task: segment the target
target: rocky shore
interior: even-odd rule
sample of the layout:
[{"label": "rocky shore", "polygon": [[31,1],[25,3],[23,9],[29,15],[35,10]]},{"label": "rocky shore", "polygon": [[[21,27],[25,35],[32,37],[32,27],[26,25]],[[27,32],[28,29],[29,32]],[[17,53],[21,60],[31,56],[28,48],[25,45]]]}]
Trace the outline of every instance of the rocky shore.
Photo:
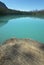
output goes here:
[{"label": "rocky shore", "polygon": [[7,40],[4,44],[0,45],[0,65],[44,65],[44,44],[39,43],[30,39],[19,39],[14,38]]}]

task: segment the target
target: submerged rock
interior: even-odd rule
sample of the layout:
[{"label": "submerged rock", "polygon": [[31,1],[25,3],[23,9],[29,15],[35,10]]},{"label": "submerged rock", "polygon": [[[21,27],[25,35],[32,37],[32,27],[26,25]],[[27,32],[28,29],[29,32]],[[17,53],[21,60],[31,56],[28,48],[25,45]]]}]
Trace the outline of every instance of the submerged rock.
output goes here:
[{"label": "submerged rock", "polygon": [[6,41],[3,45],[0,45],[0,65],[44,65],[44,44],[39,43],[29,39],[18,39],[14,38],[16,39],[11,39]]}]

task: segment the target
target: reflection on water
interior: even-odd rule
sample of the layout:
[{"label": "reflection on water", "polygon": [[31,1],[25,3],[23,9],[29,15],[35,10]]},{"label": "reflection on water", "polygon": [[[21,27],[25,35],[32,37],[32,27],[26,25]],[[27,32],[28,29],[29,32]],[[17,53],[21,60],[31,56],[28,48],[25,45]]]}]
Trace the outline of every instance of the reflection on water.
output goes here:
[{"label": "reflection on water", "polygon": [[15,15],[17,16],[14,15],[12,16],[0,16],[0,27],[7,23],[9,20],[18,18],[23,17],[25,16],[22,16],[18,15],[20,16]]},{"label": "reflection on water", "polygon": [[44,19],[44,15],[43,17],[39,16],[35,16],[35,17],[34,16],[30,16],[22,15],[10,15],[12,16],[9,15],[7,16],[0,16],[0,27],[7,23],[8,21],[14,19],[24,17],[29,17],[36,18]]},{"label": "reflection on water", "polygon": [[44,42],[44,19],[34,17],[22,16],[18,15],[20,16],[15,15],[17,16],[6,16],[0,17],[0,41],[1,43],[8,39],[13,38],[11,37],[22,38],[30,38],[37,41],[42,42]]},{"label": "reflection on water", "polygon": [[1,17],[0,18],[0,27],[4,25],[9,21]]}]

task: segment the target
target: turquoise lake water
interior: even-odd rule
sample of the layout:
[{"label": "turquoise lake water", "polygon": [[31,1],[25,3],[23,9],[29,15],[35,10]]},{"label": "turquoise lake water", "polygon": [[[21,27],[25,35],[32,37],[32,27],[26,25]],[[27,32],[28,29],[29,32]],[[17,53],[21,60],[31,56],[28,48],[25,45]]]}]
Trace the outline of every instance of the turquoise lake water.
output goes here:
[{"label": "turquoise lake water", "polygon": [[30,38],[39,42],[40,42],[44,43],[44,19],[37,18],[31,17],[14,17],[16,18],[12,17],[0,17],[0,41],[1,43],[8,39],[13,38]]}]

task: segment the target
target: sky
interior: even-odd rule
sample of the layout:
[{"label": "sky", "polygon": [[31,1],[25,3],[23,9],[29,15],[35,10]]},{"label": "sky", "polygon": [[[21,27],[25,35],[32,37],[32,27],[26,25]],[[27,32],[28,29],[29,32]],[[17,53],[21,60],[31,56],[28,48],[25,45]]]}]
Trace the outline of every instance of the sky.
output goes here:
[{"label": "sky", "polygon": [[30,11],[33,10],[31,11],[35,10],[39,10],[44,9],[44,0],[0,0],[1,1],[6,4],[7,7],[11,9],[19,10],[26,11]]}]

